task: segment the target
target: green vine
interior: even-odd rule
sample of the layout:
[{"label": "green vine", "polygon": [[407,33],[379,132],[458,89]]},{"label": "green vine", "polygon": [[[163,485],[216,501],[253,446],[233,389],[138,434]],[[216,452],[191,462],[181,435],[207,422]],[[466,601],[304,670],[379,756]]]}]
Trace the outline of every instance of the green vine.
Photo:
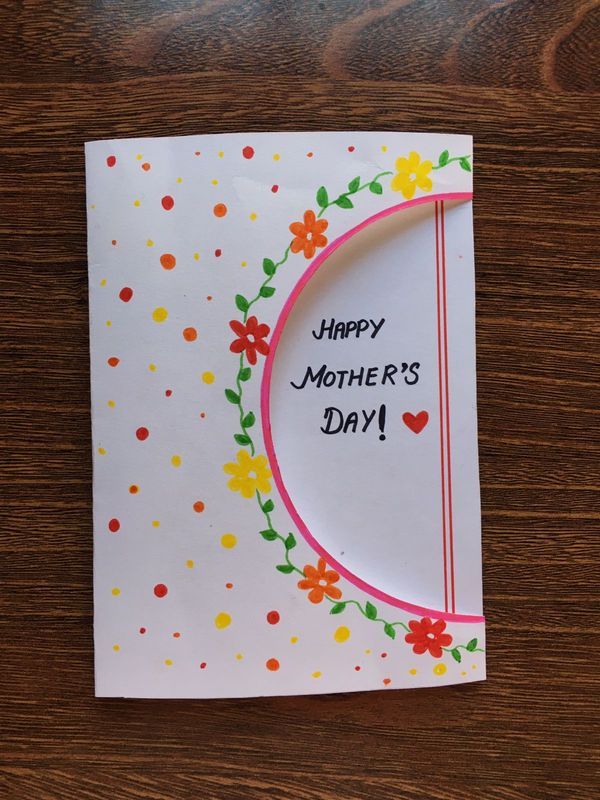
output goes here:
[{"label": "green vine", "polygon": [[[233,434],[236,443],[249,449],[251,456],[255,455],[256,449],[249,430],[255,425],[256,419],[254,412],[245,410],[243,404],[243,384],[249,381],[252,375],[252,368],[245,363],[245,352],[241,351],[235,383],[237,390],[225,389],[225,395],[228,401],[238,407],[240,432]],[[330,201],[328,190],[323,185],[317,190],[316,201],[319,208],[317,218],[321,218],[325,211],[333,206],[343,209],[354,209],[352,197],[366,189],[377,195],[383,194],[383,187],[379,179],[394,174],[390,171],[382,171],[362,184],[359,176],[348,182],[347,189]],[[302,579],[306,577],[304,571],[291,560],[290,553],[298,544],[292,531],[285,537],[274,528],[271,517],[275,507],[271,499],[265,499],[257,489],[255,495],[267,526],[259,533],[267,541],[280,541],[284,549],[284,562],[276,565],[276,569],[283,574],[297,573]],[[235,297],[235,305],[243,315],[243,323],[247,322],[250,310],[259,300],[272,297],[276,290],[271,284],[279,268],[286,263],[291,251],[291,241],[280,260],[276,262],[269,258],[263,258],[262,268],[266,276],[254,298],[248,299],[239,293]],[[382,625],[384,633],[391,639],[396,639],[396,628],[400,627],[409,634],[411,630],[404,621],[391,622],[379,616],[377,609],[370,601],[360,602],[356,600],[334,600],[325,593],[324,597],[331,603],[330,615],[339,615],[349,606],[355,606],[365,618]],[[446,149],[440,154],[438,162],[432,169],[436,170],[458,161],[462,169],[471,172],[470,156],[451,157]],[[461,650],[472,653],[485,651],[477,647],[478,641],[475,637],[466,644],[442,648],[460,663],[462,659]]]}]

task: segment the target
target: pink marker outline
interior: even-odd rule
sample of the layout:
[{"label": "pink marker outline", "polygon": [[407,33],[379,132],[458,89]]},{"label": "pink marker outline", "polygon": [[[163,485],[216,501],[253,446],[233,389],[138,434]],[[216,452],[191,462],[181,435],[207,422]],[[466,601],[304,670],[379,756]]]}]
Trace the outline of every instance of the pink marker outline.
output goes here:
[{"label": "pink marker outline", "polygon": [[311,547],[345,578],[362,591],[383,602],[412,613],[453,622],[474,623],[485,622],[485,617],[478,615],[467,615],[432,609],[410,603],[390,595],[364,581],[332,557],[310,532],[295,507],[288,493],[282,477],[274,447],[271,426],[270,405],[271,383],[274,360],[284,327],[292,310],[302,291],[317,271],[336,250],[360,231],[372,224],[399,211],[427,203],[434,203],[440,201],[464,201],[472,199],[472,192],[452,192],[421,197],[391,206],[364,220],[335,239],[313,260],[297,282],[281,310],[270,341],[270,349],[265,361],[261,386],[260,400],[263,436],[266,450],[275,483],[284,504],[299,531]]}]

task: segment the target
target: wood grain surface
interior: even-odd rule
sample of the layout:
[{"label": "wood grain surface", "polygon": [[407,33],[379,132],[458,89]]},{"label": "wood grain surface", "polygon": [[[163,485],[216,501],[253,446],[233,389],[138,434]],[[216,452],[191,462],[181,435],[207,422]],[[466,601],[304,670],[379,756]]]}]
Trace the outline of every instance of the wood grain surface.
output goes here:
[{"label": "wood grain surface", "polygon": [[[343,0],[305,1],[216,0],[0,0],[0,316],[2,443],[0,572],[1,576],[0,797],[10,800],[451,800],[589,800],[598,795],[598,572],[600,461],[599,283],[597,234],[600,4],[578,0]],[[96,138],[269,130],[364,129],[464,132],[475,136],[475,209],[479,417],[489,681],[441,689],[236,701],[99,701],[93,698],[91,475],[85,207],[83,142]]]}]

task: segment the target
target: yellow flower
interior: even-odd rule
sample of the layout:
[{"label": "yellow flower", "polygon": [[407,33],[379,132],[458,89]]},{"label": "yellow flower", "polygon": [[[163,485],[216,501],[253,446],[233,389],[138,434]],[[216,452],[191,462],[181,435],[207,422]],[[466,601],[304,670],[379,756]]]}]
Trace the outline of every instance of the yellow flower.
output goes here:
[{"label": "yellow flower", "polygon": [[270,492],[271,488],[269,480],[273,475],[269,469],[266,456],[262,455],[251,457],[246,450],[240,450],[237,454],[237,462],[230,462],[224,465],[223,470],[229,475],[233,476],[228,482],[228,487],[233,491],[239,491],[243,497],[250,498],[258,491],[264,493]]},{"label": "yellow flower", "polygon": [[391,181],[391,187],[393,191],[400,191],[407,200],[412,199],[415,193],[417,187],[426,192],[431,191],[433,185],[431,179],[428,175],[432,168],[431,160],[421,161],[420,155],[416,152],[412,151],[408,158],[402,157],[398,158],[395,163],[396,174]]}]

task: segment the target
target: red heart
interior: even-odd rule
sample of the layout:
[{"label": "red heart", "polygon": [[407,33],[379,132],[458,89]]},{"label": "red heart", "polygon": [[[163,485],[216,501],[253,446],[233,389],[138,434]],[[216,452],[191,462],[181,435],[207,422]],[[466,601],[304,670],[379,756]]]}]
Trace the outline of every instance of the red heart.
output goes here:
[{"label": "red heart", "polygon": [[428,412],[424,410],[415,415],[409,412],[405,412],[402,417],[403,421],[408,428],[416,434],[420,433],[424,429],[428,422],[429,418]]}]

